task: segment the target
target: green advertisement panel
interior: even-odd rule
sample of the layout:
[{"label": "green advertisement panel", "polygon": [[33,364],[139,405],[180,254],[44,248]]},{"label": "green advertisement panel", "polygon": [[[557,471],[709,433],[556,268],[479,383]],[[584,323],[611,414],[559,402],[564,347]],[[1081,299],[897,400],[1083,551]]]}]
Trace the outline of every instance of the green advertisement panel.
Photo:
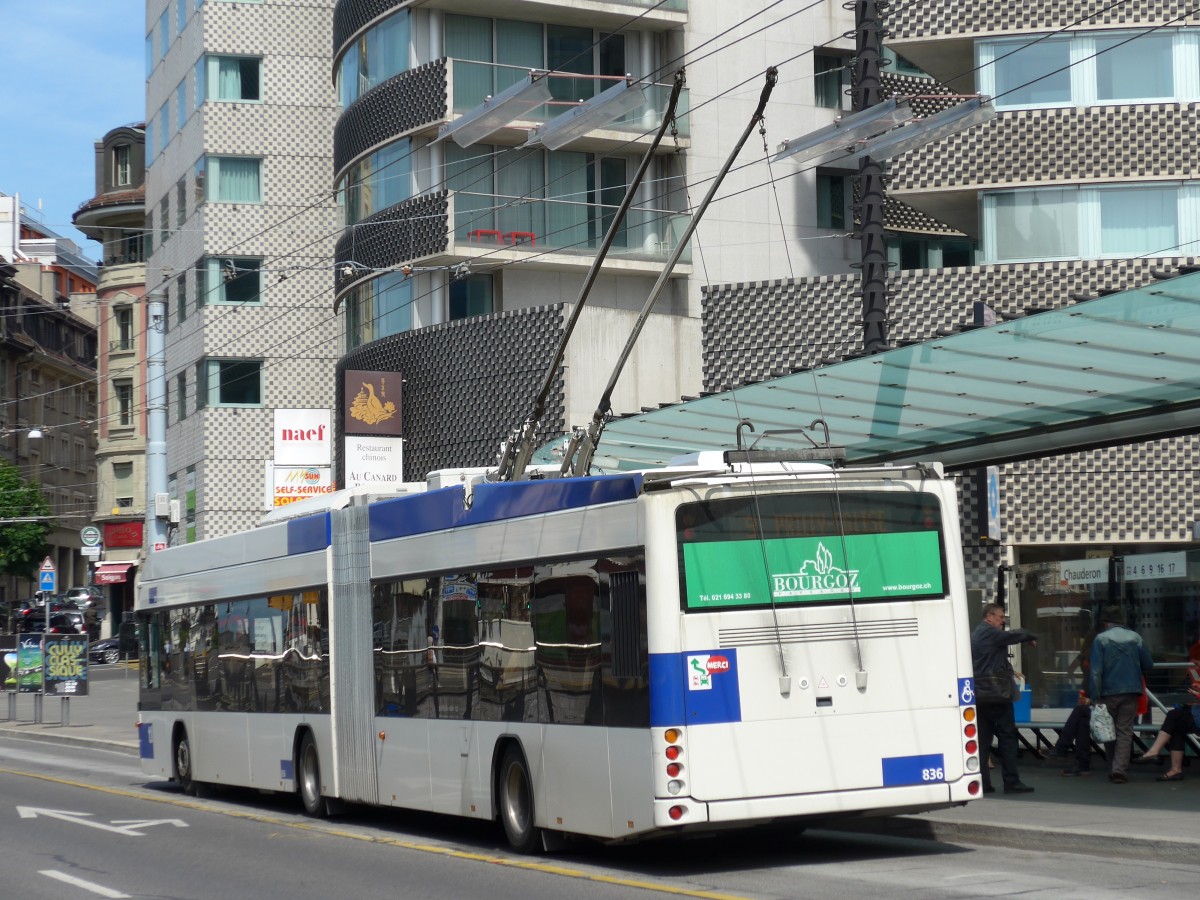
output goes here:
[{"label": "green advertisement panel", "polygon": [[48,695],[83,696],[88,695],[88,642],[87,635],[47,634],[45,638],[44,659],[44,693]]},{"label": "green advertisement panel", "polygon": [[682,545],[688,609],[712,609],[775,604],[793,604],[847,600],[881,600],[944,594],[939,535],[935,531],[772,539],[758,541],[696,542]]}]

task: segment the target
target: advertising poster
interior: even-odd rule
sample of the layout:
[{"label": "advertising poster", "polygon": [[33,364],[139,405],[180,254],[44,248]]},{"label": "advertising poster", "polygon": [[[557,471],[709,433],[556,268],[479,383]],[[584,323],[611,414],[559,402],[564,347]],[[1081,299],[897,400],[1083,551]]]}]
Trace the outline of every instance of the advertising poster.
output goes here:
[{"label": "advertising poster", "polygon": [[39,693],[42,689],[42,655],[41,642],[42,636],[38,634],[27,634],[20,636],[16,656],[15,678],[18,692],[23,693]]},{"label": "advertising poster", "polygon": [[65,634],[59,635],[47,634],[45,638],[44,665],[44,691],[47,696],[86,696],[88,692],[88,640],[86,636]]},{"label": "advertising poster", "polygon": [[0,635],[0,691],[16,691],[17,640],[16,635]]}]

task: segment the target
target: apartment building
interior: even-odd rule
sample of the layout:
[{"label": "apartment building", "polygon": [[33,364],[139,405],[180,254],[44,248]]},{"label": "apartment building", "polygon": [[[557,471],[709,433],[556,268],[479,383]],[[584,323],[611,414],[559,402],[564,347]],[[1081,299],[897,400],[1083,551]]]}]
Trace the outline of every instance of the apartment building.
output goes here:
[{"label": "apartment building", "polygon": [[[38,484],[49,507],[51,528],[46,538],[61,590],[88,583],[88,563],[81,554],[80,528],[88,523],[95,508],[96,334],[94,311],[95,266],[84,257],[75,243],[46,226],[40,214],[22,203],[19,195],[0,194],[0,431],[5,461],[15,467],[24,480]],[[11,601],[26,599],[39,589],[35,571],[26,578],[7,578],[0,582],[0,599]]]},{"label": "apartment building", "polygon": [[254,526],[268,503],[274,413],[278,409],[330,409],[333,401],[333,369],[341,344],[329,297],[333,248],[340,220],[331,187],[331,140],[337,113],[329,49],[334,0],[148,0],[146,58],[147,92],[146,159],[147,292],[165,303],[167,314],[165,368],[168,385],[167,491],[180,511],[168,534],[171,543],[194,541]]},{"label": "apartment building", "polygon": [[[977,301],[1000,320],[1068,306],[1081,299],[1136,287],[1195,263],[1200,237],[1200,171],[1193,145],[1200,91],[1200,19],[1185,3],[1145,0],[1090,10],[1059,0],[1012,5],[934,1],[898,6],[886,19],[890,48],[909,68],[888,77],[893,94],[987,94],[998,110],[995,120],[897,158],[890,165],[889,201],[922,217],[890,216],[894,246],[907,242],[904,260],[889,277],[890,342],[920,341],[975,323]],[[984,498],[977,474],[962,477],[969,579],[978,599],[1007,598],[1013,619],[1040,633],[1039,647],[1020,661],[1041,704],[1073,699],[1079,676],[1066,674],[1093,621],[1090,611],[1110,598],[1123,601],[1159,660],[1184,660],[1200,629],[1200,596],[1194,588],[1200,557],[1193,549],[1199,440],[1186,436],[1072,453],[1002,466],[997,474],[1003,533],[998,543],[984,539],[976,528]],[[704,382],[709,391],[845,356],[862,348],[854,275],[724,284],[707,294],[704,326]],[[945,239],[968,243],[973,258],[927,253]]]},{"label": "apartment building", "polygon": [[98,341],[96,450],[97,502],[91,522],[101,530],[101,544],[92,560],[94,582],[105,587],[113,620],[133,607],[133,588],[144,545],[146,506],[146,356],[149,319],[144,295],[146,279],[145,176],[145,123],[134,123],[112,129],[94,144],[95,194],[81,205],[72,218],[75,227],[102,246],[102,258],[95,290],[95,301]]},{"label": "apartment building", "polygon": [[[725,8],[682,0],[602,0],[598,2],[338,0],[333,21],[334,70],[341,111],[333,137],[333,179],[344,202],[334,293],[347,344],[338,372],[399,372],[403,379],[404,478],[420,479],[433,467],[493,465],[501,440],[529,414],[590,265],[665,109],[677,70],[684,69],[685,88],[675,119],[602,266],[551,391],[538,433],[546,440],[590,419],[640,311],[709,185],[745,128],[761,94],[767,65],[780,62],[780,78],[767,107],[767,132],[754,134],[720,191],[730,198],[709,207],[648,319],[612,397],[617,411],[674,400],[703,387],[699,353],[702,289],[709,281],[736,281],[789,270],[811,273],[848,272],[857,258],[857,244],[843,236],[850,197],[820,191],[816,172],[794,173],[771,190],[763,150],[832,122],[841,111],[852,16],[839,5],[808,10],[755,2]],[[554,122],[622,84],[629,104],[588,127],[552,135]],[[345,411],[365,385],[338,377],[337,406]]]}]

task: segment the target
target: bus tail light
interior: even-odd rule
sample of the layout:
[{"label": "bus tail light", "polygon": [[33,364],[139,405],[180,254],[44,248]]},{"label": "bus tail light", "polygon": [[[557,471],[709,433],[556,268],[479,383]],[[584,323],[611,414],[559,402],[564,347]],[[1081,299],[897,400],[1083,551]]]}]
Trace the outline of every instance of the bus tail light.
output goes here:
[{"label": "bus tail light", "polygon": [[678,821],[682,819],[686,811],[685,807],[681,806],[672,806],[669,810],[669,815],[672,820]]},{"label": "bus tail light", "polygon": [[[662,797],[663,789],[669,796],[677,796],[687,793],[688,788],[685,776],[685,765],[682,759],[685,757],[684,732],[682,728],[666,728],[661,735],[666,746],[661,750],[666,763],[660,771],[661,775],[656,776],[657,794]],[[677,808],[682,816],[684,807],[671,807],[671,819],[679,818],[674,814]]]},{"label": "bus tail light", "polygon": [[972,796],[976,796],[980,794],[980,782],[972,780],[968,785],[968,793],[972,795]]}]

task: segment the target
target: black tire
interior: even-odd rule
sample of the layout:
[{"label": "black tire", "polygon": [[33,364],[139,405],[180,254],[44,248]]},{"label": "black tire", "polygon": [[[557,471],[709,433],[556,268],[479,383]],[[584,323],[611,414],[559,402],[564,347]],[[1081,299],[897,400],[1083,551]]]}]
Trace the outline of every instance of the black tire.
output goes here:
[{"label": "black tire", "polygon": [[508,842],[515,852],[529,854],[541,849],[541,830],[535,826],[535,812],[532,782],[524,755],[519,747],[510,745],[504,753],[497,776],[497,798],[499,815]]},{"label": "black tire", "polygon": [[319,757],[315,742],[310,734],[306,733],[301,743],[297,761],[297,789],[306,814],[313,817],[325,817],[328,813],[327,804],[321,794],[321,778]]},{"label": "black tire", "polygon": [[193,776],[194,772],[192,753],[190,747],[190,743],[186,730],[181,729],[178,734],[174,743],[173,754],[175,777],[185,794],[197,797],[198,788]]},{"label": "black tire", "polygon": [[120,654],[118,649],[114,648],[109,648],[104,651],[104,662],[107,664],[117,664],[120,660]]}]

